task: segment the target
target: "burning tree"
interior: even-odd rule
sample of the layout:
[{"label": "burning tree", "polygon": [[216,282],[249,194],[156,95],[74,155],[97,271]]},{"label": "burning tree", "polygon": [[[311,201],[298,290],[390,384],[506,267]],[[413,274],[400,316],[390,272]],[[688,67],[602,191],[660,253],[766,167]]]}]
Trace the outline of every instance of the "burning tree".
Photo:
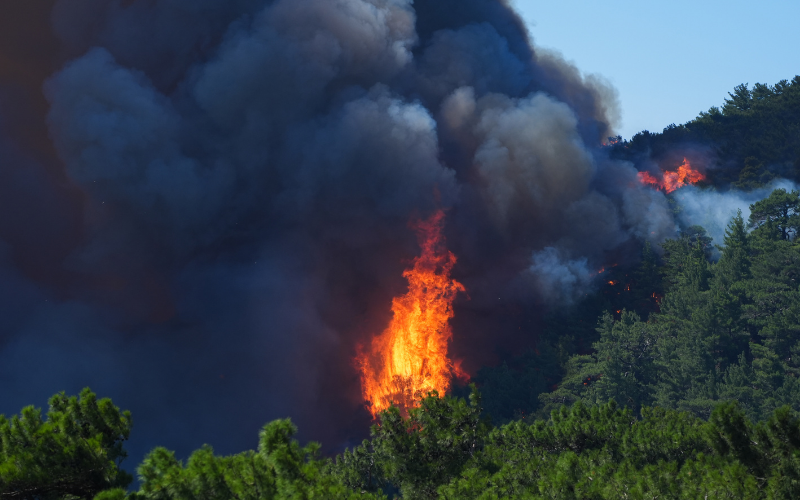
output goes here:
[{"label": "burning tree", "polygon": [[450,387],[452,374],[462,375],[460,368],[448,358],[447,349],[452,333],[449,322],[453,314],[452,304],[457,293],[466,290],[462,284],[450,278],[451,271],[456,262],[456,256],[446,249],[443,234],[444,212],[439,210],[428,219],[412,225],[417,234],[422,253],[403,274],[409,284],[408,292],[392,300],[393,317],[385,331],[374,339],[368,351],[359,355],[357,361],[361,368],[363,395],[375,417],[394,403],[404,412],[417,405],[420,399],[430,392],[445,394]]}]

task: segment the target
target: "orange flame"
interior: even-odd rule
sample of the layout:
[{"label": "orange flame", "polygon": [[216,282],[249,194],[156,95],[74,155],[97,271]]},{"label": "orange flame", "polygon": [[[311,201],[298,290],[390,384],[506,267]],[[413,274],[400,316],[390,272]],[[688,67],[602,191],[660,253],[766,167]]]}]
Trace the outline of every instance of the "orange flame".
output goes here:
[{"label": "orange flame", "polygon": [[637,174],[639,178],[640,183],[644,185],[651,185],[657,188],[662,188],[662,183],[648,172],[642,171]]},{"label": "orange flame", "polygon": [[662,189],[667,193],[671,193],[682,187],[705,180],[705,176],[701,172],[692,169],[691,165],[685,157],[683,163],[679,166],[677,171],[667,171],[663,173],[663,179],[659,180],[648,172],[638,172],[639,181],[644,185],[651,185],[657,189]]},{"label": "orange flame", "polygon": [[462,284],[450,278],[450,273],[456,262],[456,256],[446,249],[442,232],[444,212],[439,210],[428,219],[413,224],[423,254],[412,261],[413,266],[402,274],[409,282],[408,292],[392,300],[393,317],[385,331],[373,339],[369,352],[360,354],[356,360],[361,370],[362,393],[374,417],[394,403],[405,413],[429,392],[436,391],[442,396],[450,387],[451,375],[465,377],[459,366],[448,358],[447,349],[452,333],[449,322],[453,315],[452,303],[457,293],[466,290]]}]

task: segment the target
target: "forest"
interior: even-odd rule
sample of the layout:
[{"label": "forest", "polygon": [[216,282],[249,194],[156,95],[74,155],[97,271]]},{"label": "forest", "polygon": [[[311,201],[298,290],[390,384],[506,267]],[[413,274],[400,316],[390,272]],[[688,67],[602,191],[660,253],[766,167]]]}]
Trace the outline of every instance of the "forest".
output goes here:
[{"label": "forest", "polygon": [[[221,457],[206,445],[181,462],[170,450],[156,447],[130,475],[124,445],[133,430],[132,415],[86,389],[79,396],[56,394],[45,411],[29,406],[12,416],[0,416],[0,499],[195,499],[348,498],[467,499],[744,498],[787,499],[800,497],[800,243],[800,192],[776,188],[765,198],[752,204],[747,219],[740,212],[729,220],[723,241],[713,241],[701,226],[682,227],[680,236],[654,248],[643,242],[637,264],[608,269],[597,291],[571,306],[548,313],[536,349],[479,371],[468,386],[456,386],[451,395],[428,394],[405,417],[396,407],[383,412],[362,444],[333,457],[322,456],[319,444],[301,445],[294,437],[297,430],[290,420],[271,421],[260,430],[258,449]],[[679,151],[702,150],[712,161],[703,189],[748,190],[765,186],[776,177],[800,182],[800,78],[773,84],[737,85],[721,108],[712,108],[687,124],[667,127],[662,133],[641,132],[628,141],[613,137],[605,151],[611,158],[643,165]]]}]

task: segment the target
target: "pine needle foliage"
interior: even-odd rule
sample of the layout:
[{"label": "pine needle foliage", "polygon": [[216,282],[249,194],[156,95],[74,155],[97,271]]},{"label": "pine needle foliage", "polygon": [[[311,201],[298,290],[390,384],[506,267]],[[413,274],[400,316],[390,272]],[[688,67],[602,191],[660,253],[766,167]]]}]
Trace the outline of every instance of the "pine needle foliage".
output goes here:
[{"label": "pine needle foliage", "polygon": [[62,393],[52,396],[45,418],[42,411],[31,406],[24,408],[21,413],[10,418],[0,415],[0,499],[46,500],[68,498],[89,499],[101,491],[116,487],[127,487],[133,478],[119,466],[127,455],[122,445],[131,432],[131,417],[129,411],[122,412],[108,399],[99,399],[88,389],[84,389],[78,397],[69,397]]}]

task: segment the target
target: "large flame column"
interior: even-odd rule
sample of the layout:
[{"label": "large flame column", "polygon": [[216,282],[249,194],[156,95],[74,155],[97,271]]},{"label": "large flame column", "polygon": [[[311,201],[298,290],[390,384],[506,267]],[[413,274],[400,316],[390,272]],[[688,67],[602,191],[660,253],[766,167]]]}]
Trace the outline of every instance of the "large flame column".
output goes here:
[{"label": "large flame column", "polygon": [[444,212],[439,210],[428,219],[413,224],[422,252],[402,275],[408,280],[408,292],[392,300],[393,316],[388,326],[357,359],[361,372],[363,395],[374,417],[393,403],[404,412],[413,407],[429,392],[436,391],[442,396],[449,389],[452,375],[462,376],[460,368],[448,358],[447,351],[452,334],[449,322],[453,315],[452,304],[458,292],[466,290],[462,284],[450,278],[451,271],[456,262],[456,256],[446,249],[443,234]]}]

